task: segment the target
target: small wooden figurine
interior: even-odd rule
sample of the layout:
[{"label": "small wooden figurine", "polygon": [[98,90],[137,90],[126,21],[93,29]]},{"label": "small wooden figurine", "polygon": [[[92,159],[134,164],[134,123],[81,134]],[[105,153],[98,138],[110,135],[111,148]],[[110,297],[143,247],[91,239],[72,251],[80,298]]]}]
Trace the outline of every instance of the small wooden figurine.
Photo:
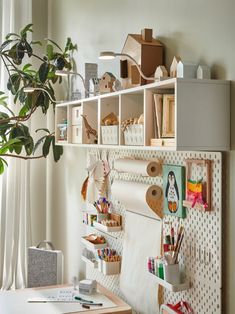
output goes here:
[{"label": "small wooden figurine", "polygon": [[177,66],[179,62],[180,60],[181,62],[181,58],[178,56],[174,56],[173,60],[170,67],[170,77],[177,77]]},{"label": "small wooden figurine", "polygon": [[101,78],[99,84],[99,89],[100,93],[114,92],[113,91],[113,84],[116,79],[116,77],[110,72],[105,72]]},{"label": "small wooden figurine", "polygon": [[94,142],[96,143],[98,138],[98,135],[96,130],[91,127],[87,120],[86,116],[81,114],[81,116],[83,119],[84,124],[88,140],[89,138],[90,140],[90,135],[93,135],[95,138]]},{"label": "small wooden figurine", "polygon": [[161,78],[165,78],[168,77],[168,73],[166,68],[164,67],[166,66],[161,65],[159,66],[158,66],[155,72],[155,75],[154,76],[160,80]]}]

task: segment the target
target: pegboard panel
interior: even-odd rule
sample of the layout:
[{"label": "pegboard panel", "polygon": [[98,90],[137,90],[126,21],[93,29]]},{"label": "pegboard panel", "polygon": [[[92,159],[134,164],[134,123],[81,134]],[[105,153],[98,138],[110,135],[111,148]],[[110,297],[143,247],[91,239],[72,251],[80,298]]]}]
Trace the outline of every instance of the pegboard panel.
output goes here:
[{"label": "pegboard panel", "polygon": [[[163,232],[166,233],[170,222],[176,228],[179,223],[183,225],[185,229],[185,235],[182,246],[180,256],[180,262],[184,265],[184,269],[187,277],[191,283],[191,288],[187,291],[173,293],[163,288],[163,297],[164,303],[176,303],[180,300],[183,299],[189,302],[195,313],[202,314],[210,313],[217,314],[221,313],[221,298],[222,276],[221,272],[222,256],[222,238],[221,234],[222,222],[222,154],[218,152],[160,152],[152,151],[120,149],[116,150],[105,150],[89,149],[87,152],[87,162],[96,155],[109,161],[111,172],[109,178],[110,184],[116,179],[140,182],[162,186],[162,176],[154,177],[144,177],[138,174],[118,173],[113,169],[113,163],[115,159],[123,157],[134,157],[140,159],[159,159],[164,164],[181,165],[185,165],[184,159],[208,159],[212,160],[211,176],[212,180],[212,212],[203,212],[192,209],[187,209],[187,218],[181,219],[170,216],[165,216],[163,220]],[[87,265],[86,270],[87,277],[95,279],[120,297],[123,297],[119,287],[119,275],[111,276],[106,276]],[[106,238],[110,247],[116,249],[121,255],[124,231],[108,235],[102,233]],[[125,231],[125,207],[117,201],[113,200],[114,211],[122,215],[124,228]],[[201,178],[204,174],[202,168],[194,167],[192,170],[192,177],[196,179]],[[112,199],[109,185],[109,198]],[[86,232],[91,233],[88,227]]]}]

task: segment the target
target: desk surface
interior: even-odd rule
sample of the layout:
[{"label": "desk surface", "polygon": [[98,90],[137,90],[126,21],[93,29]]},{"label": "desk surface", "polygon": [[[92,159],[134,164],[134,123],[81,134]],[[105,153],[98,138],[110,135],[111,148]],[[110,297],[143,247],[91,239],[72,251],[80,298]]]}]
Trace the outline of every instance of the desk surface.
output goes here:
[{"label": "desk surface", "polygon": [[[98,284],[98,290],[100,294],[102,294],[101,300],[106,300],[106,307],[93,308],[88,310],[84,309],[80,310],[75,310],[74,305],[62,303],[36,303],[32,304],[27,302],[27,299],[41,296],[40,294],[50,291],[55,292],[59,289],[67,288],[70,286],[66,285],[40,288],[29,289],[25,289],[13,291],[4,291],[0,292],[0,313],[9,314],[14,314],[19,313],[28,314],[43,313],[41,314],[62,313],[70,313],[77,314],[75,313],[109,314],[115,313],[118,314],[132,314],[131,307],[108,290],[102,286]],[[86,298],[91,298],[91,296],[86,296]]]}]

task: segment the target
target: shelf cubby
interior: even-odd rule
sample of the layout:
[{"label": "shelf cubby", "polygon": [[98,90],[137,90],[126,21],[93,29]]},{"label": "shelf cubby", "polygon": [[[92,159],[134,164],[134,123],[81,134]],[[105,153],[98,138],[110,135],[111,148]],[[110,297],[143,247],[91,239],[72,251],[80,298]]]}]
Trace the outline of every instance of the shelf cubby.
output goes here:
[{"label": "shelf cubby", "polygon": [[[83,106],[82,113],[86,118],[90,126],[98,132],[98,100],[89,100],[89,98],[85,100],[84,100],[82,104]],[[82,143],[84,144],[88,144],[93,143],[93,137],[92,134],[90,139],[89,139],[86,133],[86,129],[83,120],[82,129]]]},{"label": "shelf cubby", "polygon": [[103,119],[111,113],[113,113],[117,116],[118,122],[119,120],[119,95],[115,95],[117,96],[104,97],[100,99],[100,112],[99,123],[100,127],[99,132],[99,144],[116,145],[120,144],[119,143],[119,130],[120,132],[119,121],[117,125],[115,125],[105,126],[103,123]]},{"label": "shelf cubby", "polygon": [[55,118],[55,137],[57,142],[66,143],[68,143],[69,134],[68,130],[69,128],[68,122],[69,124],[68,111],[68,107],[64,105],[57,106],[57,108]]}]

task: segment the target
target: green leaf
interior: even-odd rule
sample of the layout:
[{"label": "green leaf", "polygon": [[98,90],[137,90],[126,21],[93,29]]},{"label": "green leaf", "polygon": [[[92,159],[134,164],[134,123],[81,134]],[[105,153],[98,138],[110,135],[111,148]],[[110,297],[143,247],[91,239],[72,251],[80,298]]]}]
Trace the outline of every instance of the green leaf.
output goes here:
[{"label": "green leaf", "polygon": [[5,38],[8,40],[9,38],[14,37],[20,38],[19,34],[15,33],[8,33]]},{"label": "green leaf", "polygon": [[28,156],[32,154],[34,147],[34,142],[32,137],[30,136],[29,136],[26,144],[25,145],[25,149],[26,153]]},{"label": "green leaf", "polygon": [[1,102],[2,107],[3,105],[14,117],[14,112],[8,107],[7,102],[6,104],[3,100],[3,102]]},{"label": "green leaf", "polygon": [[38,45],[42,46],[42,42],[40,41],[32,41],[31,44],[34,45]]},{"label": "green leaf", "polygon": [[1,146],[0,150],[0,154],[4,154],[8,151],[10,146],[15,146],[13,145],[20,142],[20,140],[18,139],[9,139],[7,143]]},{"label": "green leaf", "polygon": [[19,92],[18,97],[19,95],[19,100],[22,104],[23,103],[25,102],[27,98],[27,94],[24,93],[23,89],[20,89]]},{"label": "green leaf", "polygon": [[74,52],[72,51],[77,50],[77,45],[75,44],[74,46],[73,44],[70,37],[68,37],[67,40],[65,48],[65,53],[69,51]]},{"label": "green leaf", "polygon": [[46,134],[45,136],[44,136],[37,141],[34,146],[33,151],[33,155],[35,153],[38,148],[44,141],[47,136]]},{"label": "green leaf", "polygon": [[52,142],[53,152],[54,160],[55,162],[59,161],[59,160],[63,153],[63,147],[58,145],[55,145],[55,138],[53,135],[52,139],[53,138]]},{"label": "green leaf", "polygon": [[23,145],[20,143],[14,145],[14,149],[15,153],[19,155],[21,153]]},{"label": "green leaf", "polygon": [[46,40],[50,42],[55,46],[62,52],[63,52],[61,48],[57,43],[50,39],[46,38]]},{"label": "green leaf", "polygon": [[30,108],[29,109],[28,104],[27,104],[23,105],[23,106],[19,112],[19,116],[22,116],[23,117],[29,112]]},{"label": "green leaf", "polygon": [[5,123],[3,124],[0,123],[0,133],[3,133],[7,131],[5,130],[7,130],[13,126],[13,124],[6,123],[5,125]]},{"label": "green leaf", "polygon": [[49,66],[48,63],[42,63],[39,69],[39,78],[42,83],[46,83],[44,82],[46,81],[49,70]]},{"label": "green leaf", "polygon": [[15,59],[17,58],[16,52],[16,48],[17,44],[16,44],[12,46],[8,53],[8,57],[9,57],[14,60]]},{"label": "green leaf", "polygon": [[47,50],[47,55],[49,60],[53,60],[54,54],[53,49],[53,45],[49,44],[48,43],[46,48]]},{"label": "green leaf", "polygon": [[0,176],[4,171],[4,165],[3,160],[4,159],[0,158]]},{"label": "green leaf", "polygon": [[29,58],[30,57],[31,57],[33,53],[33,50],[31,46],[28,42],[25,42],[25,48],[27,52]]},{"label": "green leaf", "polygon": [[2,50],[9,45],[12,41],[13,40],[6,40],[5,43],[4,41],[0,47],[0,50]]},{"label": "green leaf", "polygon": [[4,112],[0,112],[0,120],[2,120],[9,119],[9,115]]},{"label": "green leaf", "polygon": [[8,164],[6,160],[0,157],[0,159],[4,162],[7,167],[8,165]]},{"label": "green leaf", "polygon": [[41,131],[42,130],[48,133],[49,135],[50,133],[50,131],[46,128],[40,128],[35,131],[36,132]]},{"label": "green leaf", "polygon": [[53,139],[53,137],[51,136],[47,136],[43,145],[43,156],[46,157],[49,153],[50,146]]},{"label": "green leaf", "polygon": [[17,59],[22,60],[24,57],[25,51],[24,53],[25,49],[25,48],[22,42],[19,42],[16,46],[16,53]]},{"label": "green leaf", "polygon": [[20,32],[20,36],[24,38],[26,38],[27,33],[28,31],[33,32],[32,29],[33,24],[29,24],[25,26]]},{"label": "green leaf", "polygon": [[28,63],[26,64],[25,64],[22,70],[23,71],[27,71],[31,66],[32,68],[32,64]]}]

